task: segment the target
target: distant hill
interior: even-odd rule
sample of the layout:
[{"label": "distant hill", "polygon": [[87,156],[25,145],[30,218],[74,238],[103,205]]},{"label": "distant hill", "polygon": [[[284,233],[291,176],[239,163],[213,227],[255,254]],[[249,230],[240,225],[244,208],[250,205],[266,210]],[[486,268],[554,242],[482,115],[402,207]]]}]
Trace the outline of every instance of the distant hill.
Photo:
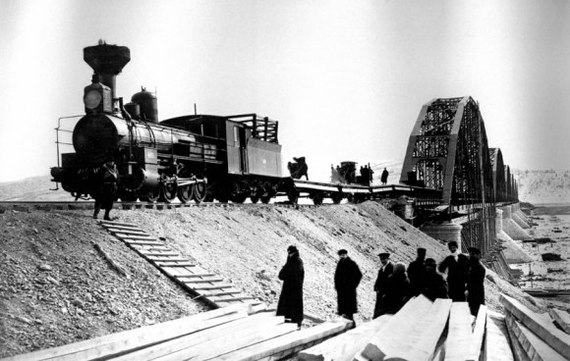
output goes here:
[{"label": "distant hill", "polygon": [[519,193],[519,200],[535,204],[554,203],[570,203],[570,170],[522,170],[512,169],[518,183]]},{"label": "distant hill", "polygon": [[28,178],[18,181],[0,183],[0,201],[72,201],[74,198],[68,193],[60,189],[56,191],[50,191],[57,186],[54,182],[51,182],[51,176],[47,175],[45,176],[41,176]]}]

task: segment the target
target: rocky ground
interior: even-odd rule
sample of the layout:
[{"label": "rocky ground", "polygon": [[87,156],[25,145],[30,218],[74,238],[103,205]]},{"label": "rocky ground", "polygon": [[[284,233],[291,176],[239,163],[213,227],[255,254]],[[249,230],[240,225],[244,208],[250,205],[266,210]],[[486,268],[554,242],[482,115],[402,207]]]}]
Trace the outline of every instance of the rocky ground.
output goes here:
[{"label": "rocky ground", "polygon": [[[206,306],[192,299],[181,289],[114,237],[108,234],[92,218],[89,210],[17,212],[10,210],[0,214],[0,357],[41,349],[193,314],[205,310]],[[391,252],[393,261],[408,263],[415,257],[415,249],[419,246],[427,248],[429,257],[441,260],[446,253],[446,247],[412,227],[374,201],[357,205],[347,204],[332,206],[289,208],[266,205],[246,205],[239,207],[196,207],[165,210],[114,211],[113,215],[126,222],[135,223],[155,236],[162,237],[175,249],[254,296],[275,307],[281,288],[277,275],[286,258],[286,247],[291,244],[297,245],[305,265],[306,275],[304,289],[305,311],[323,319],[335,318],[336,298],[333,286],[333,276],[339,248],[346,248],[365,274],[359,290],[359,322],[370,318],[374,304],[373,284],[378,268],[378,251]],[[507,293],[535,309],[542,305],[489,271],[486,282],[487,303],[493,310],[502,311],[498,299],[499,292]],[[119,270],[110,266],[107,257],[119,265]]]}]

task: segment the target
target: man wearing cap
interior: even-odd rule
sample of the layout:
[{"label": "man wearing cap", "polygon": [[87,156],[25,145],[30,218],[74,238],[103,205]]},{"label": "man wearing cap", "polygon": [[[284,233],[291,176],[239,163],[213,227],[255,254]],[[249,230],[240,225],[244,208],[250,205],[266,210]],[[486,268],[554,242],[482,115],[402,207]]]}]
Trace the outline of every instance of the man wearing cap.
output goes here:
[{"label": "man wearing cap", "polygon": [[304,271],[303,262],[300,257],[298,249],[294,246],[289,246],[287,250],[288,254],[286,263],[282,268],[278,275],[279,279],[283,281],[282,291],[278,303],[276,314],[278,316],[282,315],[293,323],[297,323],[300,329],[303,318],[303,291]]},{"label": "man wearing cap", "polygon": [[380,259],[382,266],[378,272],[378,275],[374,286],[374,290],[377,296],[375,306],[373,318],[377,318],[378,316],[382,315],[382,303],[381,301],[386,291],[386,286],[388,277],[393,273],[393,266],[389,259],[390,255],[391,254],[383,252],[378,255]]},{"label": "man wearing cap", "polygon": [[469,254],[469,266],[467,278],[467,300],[472,315],[477,316],[480,305],[485,304],[484,281],[486,271],[480,261],[481,251],[474,247],[468,248]]},{"label": "man wearing cap", "polygon": [[354,321],[353,314],[357,312],[357,294],[356,290],[362,278],[362,274],[357,264],[348,255],[347,250],[343,249],[338,251],[339,259],[334,276],[335,288],[337,292],[337,310],[339,315],[350,320]]},{"label": "man wearing cap", "polygon": [[469,266],[469,258],[465,255],[460,253],[458,249],[458,244],[454,241],[449,241],[448,245],[451,255],[447,256],[440,264],[438,268],[439,272],[444,273],[447,271],[448,295],[455,302],[465,302],[465,285],[467,277],[467,273]]},{"label": "man wearing cap", "polygon": [[423,288],[425,282],[426,272],[425,264],[426,250],[425,248],[417,248],[417,258],[409,264],[407,271],[408,276],[410,283],[411,288],[412,296],[416,296],[420,294]]},{"label": "man wearing cap", "polygon": [[447,285],[445,280],[442,275],[437,272],[436,267],[436,261],[432,258],[427,258],[425,262],[426,273],[424,283],[422,288],[421,293],[432,301],[435,301],[436,298],[448,298]]}]

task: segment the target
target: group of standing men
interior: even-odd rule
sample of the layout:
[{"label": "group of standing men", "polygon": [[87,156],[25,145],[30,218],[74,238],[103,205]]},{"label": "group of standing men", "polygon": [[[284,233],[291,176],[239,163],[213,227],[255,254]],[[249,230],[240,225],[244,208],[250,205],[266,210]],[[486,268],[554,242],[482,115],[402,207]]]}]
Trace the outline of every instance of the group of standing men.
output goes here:
[{"label": "group of standing men", "polygon": [[[407,269],[403,263],[393,264],[390,260],[390,253],[379,253],[381,265],[374,287],[377,296],[373,318],[386,314],[395,314],[412,297],[422,294],[433,301],[437,298],[449,298],[456,302],[468,302],[471,314],[476,316],[480,305],[485,304],[484,287],[485,270],[480,261],[481,252],[476,248],[470,247],[468,256],[459,252],[457,241],[452,241],[447,244],[451,253],[437,266],[435,259],[426,257],[426,248],[417,248],[417,259],[410,263]],[[289,246],[287,260],[279,274],[279,279],[283,281],[283,287],[279,300],[276,314],[282,316],[301,326],[303,318],[303,290],[304,272],[303,263],[295,246]],[[339,259],[334,276],[334,282],[337,295],[337,313],[347,319],[354,320],[353,316],[357,311],[357,289],[362,278],[362,274],[356,262],[349,257],[345,248],[338,251]],[[443,277],[442,273],[447,273],[447,278]]]},{"label": "group of standing men", "polygon": [[[387,313],[395,313],[405,304],[410,297],[422,294],[433,301],[437,298],[449,298],[456,302],[463,302],[467,301],[472,315],[477,315],[480,304],[485,304],[484,287],[485,269],[480,261],[481,254],[480,250],[474,247],[468,248],[469,256],[459,252],[458,245],[456,241],[449,241],[448,247],[451,253],[437,266],[435,259],[426,257],[426,248],[417,248],[417,258],[409,264],[407,271],[407,278],[404,264],[398,262],[394,267],[390,261],[388,253],[380,253],[379,257],[383,266],[379,271],[375,286],[377,297],[374,313],[374,318]],[[447,273],[447,278],[443,277],[442,273]]]}]

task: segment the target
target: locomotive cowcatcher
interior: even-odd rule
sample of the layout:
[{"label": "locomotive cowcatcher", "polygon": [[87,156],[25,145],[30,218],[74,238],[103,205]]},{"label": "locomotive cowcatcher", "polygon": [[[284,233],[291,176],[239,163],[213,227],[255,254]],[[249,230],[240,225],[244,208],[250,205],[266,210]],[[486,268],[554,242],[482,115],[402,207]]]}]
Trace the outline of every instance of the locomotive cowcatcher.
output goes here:
[{"label": "locomotive cowcatcher", "polygon": [[130,103],[123,104],[123,99],[115,97],[116,77],[130,60],[130,50],[126,47],[110,45],[100,41],[98,45],[84,48],[84,59],[94,70],[92,81],[84,90],[85,115],[78,120],[73,130],[72,141],[75,153],[61,153],[61,167],[59,161],[59,132],[63,131],[58,124],[58,167],[51,168],[52,181],[61,183],[63,189],[77,198],[92,196],[97,188],[96,174],[105,161],[114,160],[119,170],[119,186],[118,197],[125,201],[141,200],[171,202],[177,198],[182,202],[211,200],[243,202],[249,197],[253,203],[260,201],[266,203],[279,192],[290,193],[294,186],[291,178],[282,176],[281,146],[278,141],[278,122],[255,114],[246,114],[230,116],[200,115],[189,115],[158,121],[157,100],[154,94],[143,89],[132,96]]}]

